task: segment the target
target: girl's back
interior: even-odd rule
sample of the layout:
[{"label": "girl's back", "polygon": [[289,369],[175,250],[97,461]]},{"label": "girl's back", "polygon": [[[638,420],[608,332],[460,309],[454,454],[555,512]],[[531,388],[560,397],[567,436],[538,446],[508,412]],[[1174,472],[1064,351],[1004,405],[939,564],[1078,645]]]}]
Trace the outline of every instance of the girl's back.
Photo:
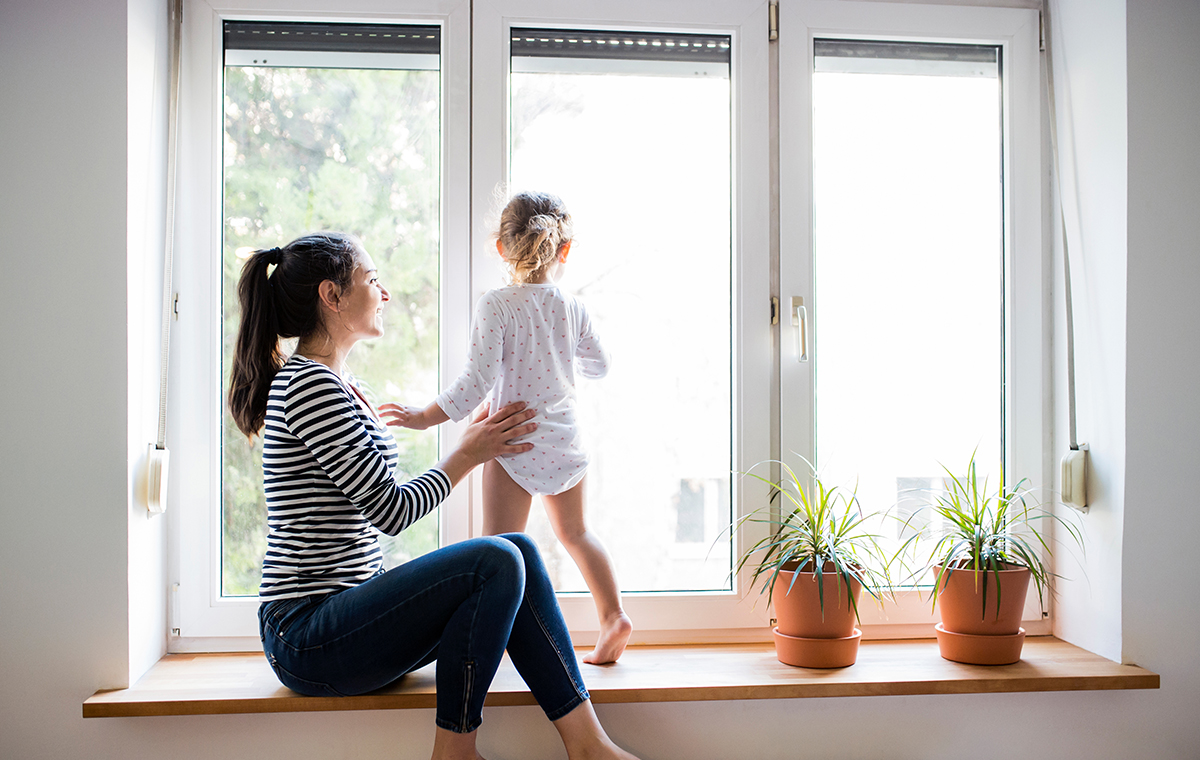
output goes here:
[{"label": "girl's back", "polygon": [[575,372],[590,378],[602,378],[607,371],[607,358],[593,330],[588,314],[581,301],[562,292],[554,283],[517,285],[491,290],[480,299],[474,319],[467,369],[436,401],[453,418],[461,418],[486,398],[493,409],[515,401],[523,401],[537,413],[538,430],[527,439],[536,447],[526,454],[506,458],[501,462],[512,477],[531,493],[556,493],[574,485],[586,470],[587,461],[575,417]]}]

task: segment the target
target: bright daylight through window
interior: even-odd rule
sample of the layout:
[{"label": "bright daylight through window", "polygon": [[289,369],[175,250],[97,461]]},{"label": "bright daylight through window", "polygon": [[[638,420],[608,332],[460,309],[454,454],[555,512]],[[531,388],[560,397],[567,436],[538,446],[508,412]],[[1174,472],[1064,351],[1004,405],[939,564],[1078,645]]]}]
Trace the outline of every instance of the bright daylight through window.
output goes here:
[{"label": "bright daylight through window", "polygon": [[937,494],[948,472],[960,475],[974,449],[980,474],[998,482],[1004,449],[1004,213],[1000,51],[999,47],[875,42],[817,39],[813,80],[814,178],[814,292],[819,318],[816,324],[816,453],[824,481],[854,488],[867,509],[896,504],[895,519],[874,526],[895,550],[902,538],[927,527],[928,517],[919,515],[905,528],[915,505]]},{"label": "bright daylight through window", "polygon": [[[375,261],[392,296],[384,337],[357,347],[352,369],[380,401],[431,398],[438,393],[441,128],[440,28],[435,26],[345,25],[299,23],[225,22],[224,113],[224,217],[222,269],[222,388],[226,387],[239,314],[235,288],[244,258],[255,249],[279,246],[306,231],[330,229],[358,234]],[[251,446],[237,430],[226,407],[223,413],[221,459],[221,596],[256,596],[267,533],[261,462],[261,437]],[[438,432],[395,429],[401,477],[417,476],[436,461]],[[383,545],[387,567],[426,552],[439,545],[437,512]]]},{"label": "bright daylight through window", "polygon": [[[729,590],[732,548],[726,531],[731,521],[732,417],[732,240],[730,38],[726,36],[513,28],[511,36],[510,179],[513,189],[551,190],[563,198],[574,217],[576,238],[562,286],[586,300],[599,334],[612,355],[610,374],[601,381],[579,383],[580,423],[590,449],[588,520],[612,555],[623,592]],[[542,510],[533,509],[528,529],[544,550],[557,590],[582,592],[586,587],[574,564],[555,539]]]}]

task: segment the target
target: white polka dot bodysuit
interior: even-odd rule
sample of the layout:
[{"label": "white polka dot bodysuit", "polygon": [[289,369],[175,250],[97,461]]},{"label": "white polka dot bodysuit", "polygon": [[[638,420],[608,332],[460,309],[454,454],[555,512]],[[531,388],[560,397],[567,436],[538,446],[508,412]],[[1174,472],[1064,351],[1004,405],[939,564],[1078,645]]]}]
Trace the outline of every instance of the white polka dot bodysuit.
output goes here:
[{"label": "white polka dot bodysuit", "polygon": [[536,412],[537,430],[518,441],[534,443],[532,451],[496,458],[515,482],[531,494],[560,494],[581,481],[589,464],[576,423],[575,372],[587,378],[601,378],[608,372],[608,358],[592,329],[591,321],[583,303],[551,284],[527,284],[490,290],[480,299],[475,312],[467,365],[462,374],[435,401],[454,422],[467,417],[486,397],[493,412],[512,402],[523,401]]}]

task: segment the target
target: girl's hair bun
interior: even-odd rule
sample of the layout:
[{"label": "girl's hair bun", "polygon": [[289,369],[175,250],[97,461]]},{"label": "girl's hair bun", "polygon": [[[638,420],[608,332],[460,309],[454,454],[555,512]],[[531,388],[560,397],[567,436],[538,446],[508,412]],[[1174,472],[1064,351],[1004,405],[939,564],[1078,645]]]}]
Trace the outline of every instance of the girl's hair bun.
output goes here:
[{"label": "girl's hair bun", "polygon": [[526,283],[537,279],[555,260],[561,247],[572,240],[573,231],[570,215],[560,198],[549,193],[523,192],[512,197],[502,211],[497,236],[502,246],[512,280],[517,283]]}]

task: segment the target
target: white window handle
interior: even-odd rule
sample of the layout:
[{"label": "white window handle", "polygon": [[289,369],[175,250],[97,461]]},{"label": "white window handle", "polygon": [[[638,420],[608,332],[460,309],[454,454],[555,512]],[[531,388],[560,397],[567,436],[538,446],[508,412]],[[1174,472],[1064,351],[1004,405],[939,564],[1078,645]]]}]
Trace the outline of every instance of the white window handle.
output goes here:
[{"label": "white window handle", "polygon": [[808,362],[807,319],[807,312],[803,302],[803,298],[794,296],[791,300],[792,314],[792,324],[795,329],[795,349],[798,362]]}]

